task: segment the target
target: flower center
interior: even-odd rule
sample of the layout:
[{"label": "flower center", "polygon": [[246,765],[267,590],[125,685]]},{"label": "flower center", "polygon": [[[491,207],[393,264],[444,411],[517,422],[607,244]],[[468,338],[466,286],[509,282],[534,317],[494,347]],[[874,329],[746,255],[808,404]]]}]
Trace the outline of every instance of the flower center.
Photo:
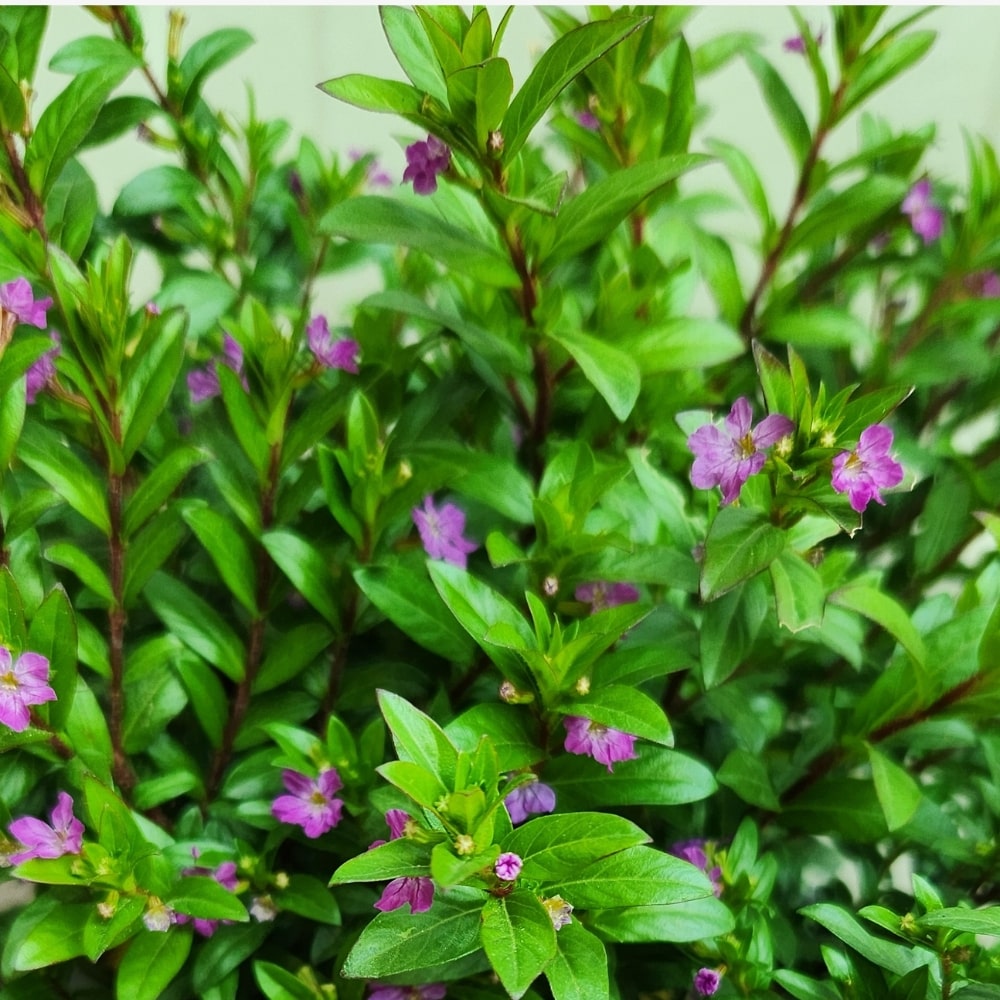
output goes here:
[{"label": "flower center", "polygon": [[746,435],[739,439],[738,444],[741,458],[748,458],[755,454],[757,449],[753,440],[752,433],[748,432]]},{"label": "flower center", "polygon": [[320,806],[324,806],[327,804],[327,800],[321,791],[317,790],[311,793],[309,797],[309,802],[314,805]]},{"label": "flower center", "polygon": [[0,687],[9,690],[16,691],[19,686],[18,680],[13,671],[14,670],[8,670],[7,672],[0,674]]}]

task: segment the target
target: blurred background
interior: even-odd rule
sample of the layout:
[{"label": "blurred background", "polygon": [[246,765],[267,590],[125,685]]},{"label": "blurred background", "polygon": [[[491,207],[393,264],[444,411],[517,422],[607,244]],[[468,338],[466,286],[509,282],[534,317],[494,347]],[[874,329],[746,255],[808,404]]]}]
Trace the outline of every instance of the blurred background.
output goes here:
[{"label": "blurred background", "polygon": [[[323,80],[354,72],[404,79],[382,32],[377,6],[274,6],[180,6],[186,19],[182,49],[218,28],[240,26],[251,32],[257,43],[211,78],[204,93],[211,104],[239,121],[247,118],[249,88],[253,89],[259,118],[285,118],[292,127],[289,151],[305,133],[322,149],[344,157],[350,150],[377,153],[381,168],[398,184],[405,167],[404,146],[424,136],[406,122],[343,105],[316,89]],[[964,184],[966,173],[962,128],[1000,142],[1000,7],[938,7],[917,25],[938,31],[938,40],[924,59],[865,104],[868,111],[888,119],[895,129],[915,128],[932,121],[938,125],[937,138],[924,164],[934,177]],[[778,218],[786,212],[795,180],[791,158],[763,103],[756,81],[740,58],[699,82],[697,98],[709,110],[705,121],[695,129],[694,150],[710,135],[739,145],[756,163]],[[784,7],[710,6],[693,9],[685,31],[691,49],[723,32],[754,31],[763,39],[762,51],[787,80],[810,121],[815,121],[815,104],[805,56],[783,50],[782,42],[797,33],[790,12]],[[108,210],[123,184],[147,167],[171,161],[170,153],[154,148],[131,133],[106,148],[84,152],[82,159],[97,183],[103,209]],[[53,7],[36,86],[45,104],[65,85],[65,78],[46,69],[51,58],[68,41],[87,34],[107,34],[108,28],[81,7]],[[537,7],[521,6],[514,11],[500,52],[510,61],[517,88],[552,35]],[[159,80],[165,75],[169,7],[140,7],[147,38],[147,55]],[[820,52],[832,62],[830,10],[822,5],[801,8],[815,31],[826,35]],[[850,121],[827,140],[826,155],[844,157],[856,148],[855,121]],[[685,188],[732,187],[720,164],[693,173]],[[753,225],[731,211],[719,221],[740,243]],[[150,94],[147,82],[135,72],[117,93]],[[892,7],[885,20],[893,24],[918,8]],[[495,26],[506,8],[490,8]],[[568,6],[581,17],[585,8]]]}]

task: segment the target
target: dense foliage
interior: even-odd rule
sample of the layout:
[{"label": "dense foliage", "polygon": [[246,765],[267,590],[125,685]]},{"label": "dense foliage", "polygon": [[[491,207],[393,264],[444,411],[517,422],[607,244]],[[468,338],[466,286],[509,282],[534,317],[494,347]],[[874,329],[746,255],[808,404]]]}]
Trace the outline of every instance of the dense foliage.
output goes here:
[{"label": "dense foliage", "polygon": [[[409,83],[344,72],[322,85],[332,97],[410,123],[405,167],[324,151],[277,120],[231,123],[205,103],[203,84],[252,42],[237,28],[186,43],[174,14],[165,77],[157,76],[135,7],[93,7],[95,33],[61,48],[50,65],[69,79],[58,95],[32,91],[48,10],[4,5],[0,22],[0,898],[22,900],[0,912],[0,997],[440,1000],[743,997],[813,1000],[986,1000],[999,997],[1000,646],[1000,446],[1000,168],[987,142],[967,137],[968,181],[927,177],[921,162],[934,128],[903,133],[865,108],[881,87],[916,64],[935,40],[918,11],[836,7],[822,37],[796,10],[779,60],[808,64],[815,88],[810,122],[763,38],[735,32],[690,49],[684,7],[591,8],[589,23],[547,7],[552,42],[518,85],[501,53],[505,25],[480,7],[381,8],[383,31]],[[742,61],[795,164],[797,185],[777,206],[742,150],[705,134],[699,82],[732,60]],[[128,182],[107,214],[79,157],[88,146],[152,142],[163,161]],[[381,287],[353,305],[350,329],[331,328],[319,279],[367,264]],[[715,211],[736,205],[755,221],[756,242],[736,252]],[[859,139],[849,159],[831,159],[826,139],[849,122]],[[152,301],[136,301],[133,272],[141,265],[161,275]]]}]

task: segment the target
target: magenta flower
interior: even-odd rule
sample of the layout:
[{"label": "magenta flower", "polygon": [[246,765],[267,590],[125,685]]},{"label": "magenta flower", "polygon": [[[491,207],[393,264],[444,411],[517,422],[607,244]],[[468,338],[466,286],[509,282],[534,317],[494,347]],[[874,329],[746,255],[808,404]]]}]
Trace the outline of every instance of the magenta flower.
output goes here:
[{"label": "magenta flower", "polygon": [[894,487],[902,481],[904,474],[902,466],[888,455],[893,439],[893,432],[886,425],[877,424],[868,427],[861,433],[858,445],[853,451],[842,452],[833,458],[831,484],[838,493],[848,493],[851,506],[857,513],[863,513],[872,498],[881,505],[885,504],[879,489]]},{"label": "magenta flower", "polygon": [[1000,276],[996,271],[984,270],[968,276],[964,282],[969,292],[979,298],[987,299],[1000,298]]},{"label": "magenta flower", "polygon": [[8,827],[10,834],[26,849],[10,856],[10,863],[17,865],[32,859],[55,859],[67,854],[80,854],[85,825],[73,815],[73,799],[67,792],[59,792],[56,805],[50,813],[51,826],[33,817],[22,817],[15,820]]},{"label": "magenta flower", "polygon": [[[803,36],[799,35],[786,39],[783,43],[783,51],[801,54],[805,54],[806,50],[806,45]],[[823,30],[821,30],[814,36],[817,47],[821,44],[824,36]]]},{"label": "magenta flower", "polygon": [[711,423],[701,426],[688,438],[687,445],[696,457],[691,470],[690,478],[693,485],[700,489],[710,489],[720,485],[723,495],[722,502],[725,506],[735,500],[749,477],[761,471],[765,461],[763,451],[794,430],[794,423],[784,415],[774,414],[765,417],[755,428],[751,429],[752,411],[749,401],[741,396],[733,405],[722,429]]},{"label": "magenta flower", "polygon": [[522,858],[515,853],[507,852],[501,854],[495,863],[494,868],[495,874],[501,879],[505,881],[514,881],[520,873],[523,865]]},{"label": "magenta flower", "polygon": [[434,884],[430,877],[399,877],[388,883],[378,901],[374,904],[375,908],[383,912],[395,910],[406,904],[410,905],[411,913],[420,913],[429,910],[433,902]]},{"label": "magenta flower", "polygon": [[670,854],[693,865],[708,875],[713,887],[713,891],[717,898],[722,895],[722,869],[717,865],[709,869],[708,855],[706,851],[707,841],[697,838],[674,843],[668,850]]},{"label": "magenta flower", "polygon": [[335,768],[326,768],[321,770],[317,780],[289,769],[282,770],[282,780],[289,794],[277,797],[272,804],[272,814],[281,822],[301,826],[307,837],[314,839],[336,826],[340,820],[344,801],[333,796],[343,785]]},{"label": "magenta flower", "polygon": [[914,233],[920,236],[926,246],[938,239],[943,231],[944,211],[931,200],[931,185],[929,180],[925,178],[915,183],[902,202],[901,211],[910,216],[911,227]]},{"label": "magenta flower", "polygon": [[447,991],[445,984],[439,983],[416,986],[396,986],[372,983],[368,985],[370,991],[368,1000],[442,1000]]},{"label": "magenta flower", "polygon": [[549,786],[539,781],[537,776],[532,775],[533,780],[517,787],[505,797],[504,803],[513,825],[518,825],[526,821],[530,815],[550,813],[555,809],[556,797],[554,790]]},{"label": "magenta flower", "polygon": [[634,747],[637,737],[600,724],[584,717],[566,716],[563,721],[567,731],[564,747],[570,753],[590,756],[599,762],[606,765],[609,772],[613,772],[612,763],[637,758]]},{"label": "magenta flower", "polygon": [[216,369],[219,360],[233,371],[241,375],[241,380],[244,390],[248,390],[249,386],[243,370],[244,357],[242,348],[238,342],[227,333],[224,338],[222,358],[211,361],[205,368],[194,370],[187,375],[187,382],[192,404],[203,402],[221,394],[221,389]]},{"label": "magenta flower", "polygon": [[[410,815],[403,810],[397,809],[390,809],[385,814],[385,820],[390,830],[390,840],[399,839],[405,835],[407,823],[411,821]],[[371,850],[386,843],[385,839],[379,839],[369,845],[368,850]]]},{"label": "magenta flower", "polygon": [[34,299],[31,285],[23,276],[0,286],[0,306],[2,310],[15,315],[19,323],[34,326],[39,329],[46,329],[46,310],[52,306],[52,299],[48,297],[38,300]]},{"label": "magenta flower", "polygon": [[13,662],[10,650],[5,646],[0,646],[0,722],[15,732],[23,732],[30,723],[30,706],[56,700],[57,696],[48,683],[50,663],[47,658],[36,652],[24,652]]},{"label": "magenta flower", "polygon": [[412,508],[413,520],[417,527],[426,553],[432,558],[446,561],[464,569],[467,565],[467,555],[477,549],[478,545],[462,537],[465,528],[466,518],[464,512],[454,504],[448,503],[438,510],[434,505],[433,497],[429,495],[424,497],[424,508]]},{"label": "magenta flower", "polygon": [[450,165],[451,152],[449,147],[434,135],[428,135],[427,140],[414,143],[406,148],[405,153],[408,165],[403,173],[403,182],[412,181],[415,193],[427,196],[437,190],[437,176],[447,171]]},{"label": "magenta flower", "polygon": [[698,995],[703,996],[711,996],[715,994],[718,989],[722,977],[720,973],[715,970],[705,968],[701,968],[696,974],[694,978],[694,988]]},{"label": "magenta flower", "polygon": [[26,402],[32,405],[36,400],[38,394],[52,382],[56,375],[55,362],[61,351],[61,340],[58,331],[51,331],[51,338],[54,346],[30,365],[26,373]]},{"label": "magenta flower", "polygon": [[356,375],[359,371],[358,362],[361,347],[356,340],[349,338],[333,339],[325,316],[317,315],[311,319],[306,329],[309,348],[319,364],[327,368],[333,368],[347,371]]},{"label": "magenta flower", "polygon": [[605,581],[597,581],[578,586],[575,591],[575,600],[591,605],[591,614],[629,603],[636,603],[639,599],[639,591],[635,586],[625,583],[613,583]]},{"label": "magenta flower", "polygon": [[576,113],[576,119],[579,125],[591,131],[598,131],[600,127],[600,123],[596,116],[589,110],[582,110]]},{"label": "magenta flower", "polygon": [[[391,187],[393,183],[392,179],[380,166],[377,159],[373,158],[368,165],[366,173],[366,180],[369,186],[373,188],[382,188]],[[349,159],[353,162],[357,162],[363,158],[366,154],[357,148],[353,148],[347,151]]]}]

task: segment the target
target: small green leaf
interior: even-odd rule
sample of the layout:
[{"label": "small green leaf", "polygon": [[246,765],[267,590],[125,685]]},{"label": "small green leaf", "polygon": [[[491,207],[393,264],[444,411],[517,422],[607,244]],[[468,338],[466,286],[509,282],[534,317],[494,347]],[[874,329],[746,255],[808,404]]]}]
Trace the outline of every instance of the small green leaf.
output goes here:
[{"label": "small green leaf", "polygon": [[926,647],[905,609],[892,597],[872,586],[861,584],[851,584],[833,592],[829,599],[833,603],[861,614],[880,625],[897,639],[919,666],[924,666],[926,662]]},{"label": "small green leaf", "polygon": [[107,68],[113,71],[136,69],[142,66],[142,60],[119,41],[101,36],[87,36],[74,39],[60,48],[52,57],[49,64],[49,69],[54,72],[76,75],[93,70]]},{"label": "small green leaf", "polygon": [[367,111],[396,114],[409,117],[421,115],[423,100],[421,92],[411,85],[397,81],[383,79],[363,74],[349,74],[320,84],[319,88],[337,99]]},{"label": "small green leaf", "polygon": [[379,11],[384,33],[395,56],[404,72],[418,90],[428,94],[446,106],[448,102],[445,80],[430,42],[417,14],[408,8],[393,6],[380,6]]},{"label": "small green leaf", "polygon": [[172,890],[164,900],[165,904],[176,911],[195,917],[207,919],[226,919],[244,922],[249,921],[249,916],[244,906],[234,893],[222,886],[212,876],[196,876],[180,877]]},{"label": "small green leaf", "polygon": [[753,49],[744,49],[742,55],[756,78],[776,124],[800,166],[805,162],[811,143],[810,131],[801,109],[782,78],[768,61]]},{"label": "small green leaf", "polygon": [[907,824],[913,817],[920,803],[921,797],[920,789],[915,780],[908,772],[870,745],[867,748],[876,791],[885,816],[889,831],[894,832]]},{"label": "small green leaf", "polygon": [[376,847],[340,865],[330,879],[330,885],[336,885],[361,882],[390,880],[400,877],[427,877],[429,873],[429,846],[404,838],[398,838]]},{"label": "small green leaf", "polygon": [[700,587],[701,597],[707,601],[714,600],[768,567],[784,549],[785,533],[772,525],[763,513],[750,509],[730,506],[719,510],[713,522],[706,540]]},{"label": "small green leaf", "polygon": [[684,317],[671,319],[646,325],[639,331],[623,335],[617,342],[618,346],[632,356],[638,363],[644,376],[709,368],[737,358],[747,353],[744,342],[737,332],[727,324],[718,321]]},{"label": "small green leaf", "polygon": [[204,504],[186,506],[182,512],[183,517],[209,555],[225,584],[247,611],[254,615],[258,614],[256,589],[256,568],[250,546],[244,536],[232,524],[230,519]]},{"label": "small green leaf", "polygon": [[639,690],[619,685],[610,685],[591,692],[586,696],[574,699],[558,707],[557,711],[564,715],[585,717],[605,726],[667,746],[673,746],[673,735],[668,721],[661,707],[652,699]]},{"label": "small green leaf", "polygon": [[381,689],[378,693],[379,706],[391,733],[400,760],[412,761],[439,778],[446,787],[452,787],[458,761],[458,752],[439,725],[431,718],[418,710],[402,697]]},{"label": "small green leaf", "polygon": [[918,918],[918,924],[922,927],[946,928],[951,930],[1000,937],[1000,906],[990,906],[980,909],[971,909],[963,907],[941,908]]},{"label": "small green leaf", "polygon": [[269,555],[302,595],[335,629],[340,625],[340,612],[334,595],[330,570],[324,556],[306,540],[287,529],[275,529],[264,534],[261,540]]},{"label": "small green leaf", "polygon": [[831,904],[819,903],[804,907],[798,912],[819,923],[854,950],[879,966],[901,976],[923,963],[920,953],[901,944],[890,942],[871,934],[849,913],[841,907]]},{"label": "small green leaf", "polygon": [[822,623],[826,593],[824,584],[818,572],[796,552],[784,549],[770,565],[769,569],[774,590],[777,613],[779,623],[793,633],[809,628],[819,627]]},{"label": "small green leaf", "polygon": [[775,792],[764,760],[759,756],[741,748],[734,748],[726,757],[716,775],[718,782],[734,791],[743,801],[769,811],[778,812],[781,806]]},{"label": "small green leaf", "polygon": [[626,421],[638,398],[641,386],[641,377],[638,365],[632,357],[616,347],[593,336],[575,331],[564,330],[557,333],[550,333],[550,337],[566,349],[579,366],[587,379],[604,399],[619,421]]},{"label": "small green leaf", "polygon": [[592,911],[588,915],[588,925],[609,940],[617,942],[688,942],[720,937],[731,932],[736,925],[731,909],[713,895],[679,904],[629,907]]},{"label": "small green leaf", "polygon": [[343,201],[328,212],[321,221],[321,228],[325,233],[361,242],[404,246],[425,252],[456,272],[492,287],[517,287],[520,283],[520,278],[508,259],[500,250],[460,227],[444,220],[428,211],[395,199],[373,196],[360,196]]},{"label": "small green leaf", "polygon": [[253,37],[244,28],[223,28],[210,33],[194,42],[181,60],[178,73],[178,94],[170,97],[179,97],[186,115],[194,109],[204,83],[208,76],[238,56],[254,42]]},{"label": "small green leaf", "polygon": [[546,966],[544,971],[553,995],[553,1000],[605,1000],[609,995],[608,960],[604,944],[577,920],[573,920],[557,932],[557,954]]}]

